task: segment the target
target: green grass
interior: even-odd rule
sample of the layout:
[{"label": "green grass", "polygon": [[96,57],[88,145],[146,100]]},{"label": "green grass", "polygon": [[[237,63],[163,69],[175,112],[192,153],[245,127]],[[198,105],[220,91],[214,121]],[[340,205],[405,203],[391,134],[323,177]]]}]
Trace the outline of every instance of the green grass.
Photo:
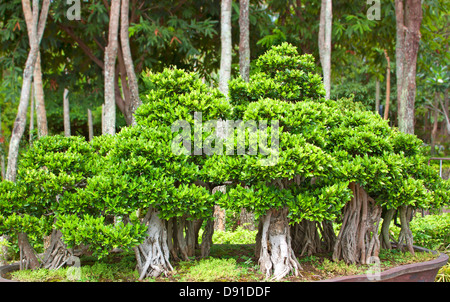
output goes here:
[{"label": "green grass", "polygon": [[202,281],[206,282],[231,281],[235,280],[247,272],[244,268],[238,266],[234,258],[221,259],[215,258],[210,258],[206,259],[202,259],[194,263],[192,262],[185,262],[181,263],[175,274],[179,274],[180,278],[179,281],[192,281],[197,282]]}]

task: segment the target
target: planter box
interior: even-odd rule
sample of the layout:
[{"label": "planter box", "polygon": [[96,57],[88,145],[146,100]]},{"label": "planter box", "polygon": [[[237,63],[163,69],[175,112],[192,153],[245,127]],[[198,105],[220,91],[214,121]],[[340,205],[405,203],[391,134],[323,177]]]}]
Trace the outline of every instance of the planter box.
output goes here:
[{"label": "planter box", "polygon": [[[449,256],[444,253],[440,253],[439,257],[433,260],[417,263],[403,265],[381,272],[378,280],[371,280],[365,275],[344,276],[331,279],[317,281],[320,282],[434,282],[437,274],[441,267],[447,264]],[[414,249],[418,252],[430,252],[434,254],[438,252],[415,246]]]},{"label": "planter box", "polygon": [[[448,263],[449,256],[444,253],[440,253],[439,258],[432,260],[418,263],[403,265],[381,272],[378,280],[371,280],[365,275],[345,276],[326,280],[316,281],[317,282],[434,282],[439,269]],[[6,274],[19,269],[19,264],[15,263],[7,266],[0,267],[0,282],[16,282],[4,278]],[[419,252],[430,252],[434,254],[438,252],[414,246],[414,249]]]}]

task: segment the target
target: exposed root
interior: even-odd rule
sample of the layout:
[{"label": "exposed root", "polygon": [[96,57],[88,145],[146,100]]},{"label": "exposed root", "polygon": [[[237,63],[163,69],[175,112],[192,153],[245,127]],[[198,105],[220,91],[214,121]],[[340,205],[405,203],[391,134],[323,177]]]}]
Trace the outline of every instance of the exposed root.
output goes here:
[{"label": "exposed root", "polygon": [[378,256],[380,247],[380,243],[378,235],[378,229],[381,216],[381,207],[375,203],[373,199],[369,197],[362,187],[354,183],[350,183],[350,187],[353,191],[354,195],[350,202],[344,207],[344,219],[334,248],[333,257],[334,261],[342,259],[347,263],[356,263],[367,264],[371,256]]},{"label": "exposed root", "polygon": [[301,266],[295,256],[291,244],[290,228],[287,217],[288,212],[288,208],[284,208],[280,210],[270,209],[267,214],[261,218],[262,222],[259,229],[260,235],[258,236],[260,243],[257,245],[259,249],[259,263],[261,271],[265,274],[267,279],[274,280],[280,280],[291,272],[296,276],[300,275]]},{"label": "exposed root", "polygon": [[153,278],[164,274],[164,275],[173,270],[173,268],[169,261],[170,252],[167,243],[167,232],[164,221],[162,221],[158,216],[158,212],[151,210],[151,215],[148,226],[148,236],[142,244],[134,248],[137,262],[137,268],[140,276],[139,280],[149,277]]}]

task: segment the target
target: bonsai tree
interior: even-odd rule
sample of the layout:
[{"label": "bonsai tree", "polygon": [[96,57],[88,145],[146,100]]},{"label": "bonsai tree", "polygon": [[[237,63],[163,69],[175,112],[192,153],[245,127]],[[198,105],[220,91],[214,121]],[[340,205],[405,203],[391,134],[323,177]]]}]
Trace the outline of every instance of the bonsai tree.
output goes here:
[{"label": "bonsai tree", "polygon": [[[142,96],[143,104],[136,112],[136,126],[124,128],[121,132],[112,137],[105,137],[93,142],[94,149],[99,149],[99,172],[87,181],[86,186],[73,195],[73,199],[82,200],[86,206],[79,209],[88,209],[90,205],[95,205],[96,212],[89,214],[84,211],[60,219],[58,226],[62,231],[65,241],[70,246],[84,243],[90,245],[99,256],[106,254],[113,247],[134,248],[140,279],[159,276],[172,270],[170,259],[180,257],[187,261],[193,255],[198,234],[195,232],[194,221],[201,219],[211,219],[215,198],[209,185],[201,181],[199,173],[204,156],[192,156],[184,146],[183,142],[194,138],[194,133],[189,125],[194,123],[194,112],[201,112],[204,118],[215,119],[227,116],[230,107],[223,95],[201,83],[200,79],[194,74],[175,69],[166,69],[162,73],[156,74],[149,73],[145,75],[146,91]],[[208,223],[210,232],[205,232],[202,244],[202,254],[206,255],[209,251],[212,233],[212,224]],[[101,139],[108,139],[108,150],[98,148],[105,145]],[[103,233],[114,233],[116,228],[120,231],[115,237]],[[116,217],[116,222],[106,218],[109,216]],[[204,131],[203,135],[208,135],[213,130]],[[103,230],[100,237],[98,230]]]},{"label": "bonsai tree", "polygon": [[[21,268],[27,268],[35,269],[40,267],[56,269],[67,263],[75,251],[68,249],[62,240],[60,231],[52,228],[61,210],[61,199],[67,194],[76,191],[78,187],[83,187],[86,179],[91,173],[86,163],[89,162],[90,146],[82,138],[78,137],[46,136],[34,143],[32,147],[22,154],[19,165],[16,183],[5,181],[0,182],[0,209],[1,231],[17,237],[20,251]],[[35,238],[35,242],[42,243],[42,237],[51,234],[50,240],[42,259],[38,258],[34,249],[28,240],[29,236]]]},{"label": "bonsai tree", "polygon": [[[365,263],[373,256],[377,256],[380,248],[378,232],[383,206],[386,210],[397,209],[402,213],[408,208],[427,207],[432,202],[437,203],[448,202],[448,192],[444,193],[445,183],[432,177],[419,156],[421,142],[413,135],[402,134],[392,128],[381,118],[346,99],[336,101],[320,98],[323,94],[322,86],[316,83],[311,56],[298,54],[293,46],[285,43],[270,50],[257,60],[258,68],[247,83],[238,78],[230,83],[230,100],[235,107],[234,117],[246,121],[270,120],[279,122],[279,141],[276,164],[267,166],[261,164],[261,155],[253,156],[247,154],[240,157],[211,157],[203,169],[212,178],[231,181],[236,187],[230,190],[222,200],[225,207],[242,206],[257,212],[260,218],[260,225],[257,244],[261,268],[267,275],[279,279],[291,272],[297,274],[299,267],[292,249],[294,239],[301,240],[296,247],[302,251],[311,248],[306,246],[318,240],[316,230],[305,231],[305,222],[314,222],[313,228],[318,226],[317,222],[343,221],[338,237],[327,236],[324,226],[321,231],[328,247],[333,246],[333,260],[343,259],[349,263]],[[401,237],[411,246],[411,236],[407,223],[402,223]],[[291,225],[300,224],[301,236],[294,235],[291,239]],[[266,130],[274,136],[275,130],[273,125]],[[257,140],[265,136],[258,133]],[[312,90],[309,94],[304,88]]]}]

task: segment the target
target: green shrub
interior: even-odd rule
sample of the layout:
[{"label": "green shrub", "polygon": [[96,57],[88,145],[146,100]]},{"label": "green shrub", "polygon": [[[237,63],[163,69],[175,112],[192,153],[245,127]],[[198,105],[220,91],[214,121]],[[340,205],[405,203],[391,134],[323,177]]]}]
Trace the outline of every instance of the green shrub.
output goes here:
[{"label": "green shrub", "polygon": [[241,226],[238,226],[236,230],[231,232],[229,231],[224,231],[216,230],[213,235],[213,243],[216,244],[251,244],[255,243],[256,239],[256,235],[257,231],[252,231],[245,229]]}]

